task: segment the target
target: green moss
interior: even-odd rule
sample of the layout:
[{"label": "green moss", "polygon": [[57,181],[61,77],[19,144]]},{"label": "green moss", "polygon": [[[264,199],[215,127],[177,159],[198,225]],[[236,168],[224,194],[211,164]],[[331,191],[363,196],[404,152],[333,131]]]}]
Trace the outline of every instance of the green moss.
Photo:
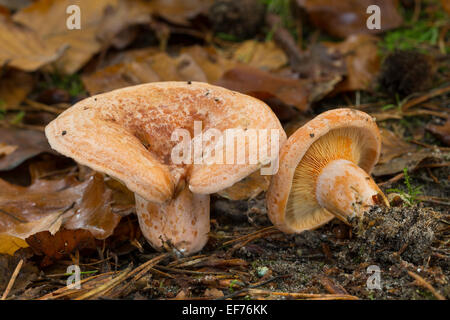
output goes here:
[{"label": "green moss", "polygon": [[45,90],[46,89],[50,89],[55,88],[62,89],[68,92],[72,98],[86,93],[83,83],[82,83],[80,75],[76,74],[68,75],[61,74],[56,72],[49,74],[49,80],[41,85],[41,89]]}]

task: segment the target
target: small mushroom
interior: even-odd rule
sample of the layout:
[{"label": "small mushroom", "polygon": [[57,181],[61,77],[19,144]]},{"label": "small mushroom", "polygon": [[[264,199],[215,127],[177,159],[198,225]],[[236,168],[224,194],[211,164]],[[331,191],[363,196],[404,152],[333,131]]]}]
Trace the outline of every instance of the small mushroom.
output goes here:
[{"label": "small mushroom", "polygon": [[344,108],[328,111],[321,114],[296,131],[281,148],[279,157],[280,167],[278,173],[272,177],[271,184],[267,193],[267,202],[269,217],[276,227],[287,233],[297,233],[321,226],[336,217],[347,223],[347,218],[356,215],[360,215],[372,205],[379,203],[389,205],[385,196],[370,176],[370,173],[380,157],[381,143],[379,131],[374,120],[366,113],[351,109]]},{"label": "small mushroom", "polygon": [[[97,171],[105,173],[121,181],[135,194],[137,213],[142,233],[155,249],[174,248],[185,255],[201,250],[207,241],[210,228],[209,219],[209,195],[229,187],[278,157],[279,147],[287,138],[276,116],[266,104],[254,98],[219,87],[197,82],[159,82],[129,87],[87,98],[68,109],[46,127],[45,132],[52,148]],[[196,154],[201,161],[195,162],[196,123],[202,125],[202,132],[213,129],[222,134],[228,129],[241,129],[235,140],[224,139],[222,145],[212,140],[208,142],[225,155],[231,150],[237,151],[235,141],[242,140],[247,151],[251,144],[245,135],[247,129],[277,131],[279,139],[273,139],[269,133],[266,139],[259,140],[257,150],[268,150],[263,161],[232,164],[211,161],[211,154]],[[173,150],[180,145],[178,139],[173,140],[173,133],[180,129],[189,134],[190,149],[186,152],[192,156],[192,161],[174,161]]]}]

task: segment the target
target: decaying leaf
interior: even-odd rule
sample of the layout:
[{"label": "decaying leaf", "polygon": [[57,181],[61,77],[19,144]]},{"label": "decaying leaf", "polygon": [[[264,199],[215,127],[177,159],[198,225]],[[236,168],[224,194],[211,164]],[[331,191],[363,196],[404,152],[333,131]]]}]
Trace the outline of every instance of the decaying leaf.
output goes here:
[{"label": "decaying leaf", "polygon": [[345,63],[347,70],[346,75],[343,81],[337,84],[334,92],[364,90],[368,89],[372,83],[376,78],[380,68],[380,57],[378,54],[378,48],[377,46],[378,38],[370,35],[352,35],[343,42],[339,43],[326,43],[327,47],[337,51],[343,56],[345,57]]},{"label": "decaying leaf", "polygon": [[89,60],[92,56],[100,50],[101,45],[97,38],[98,27],[102,21],[105,8],[109,5],[113,6],[117,4],[118,0],[102,0],[96,1],[82,0],[77,2],[81,12],[81,29],[70,30],[66,25],[67,14],[66,13],[67,8],[73,3],[68,0],[40,0],[16,13],[13,17],[14,21],[22,24],[35,31],[40,37],[45,44],[51,47],[68,47],[68,49],[64,54],[57,62],[58,69],[63,72],[70,74],[75,72]]},{"label": "decaying leaf", "polygon": [[255,198],[257,196],[262,192],[267,191],[270,183],[270,176],[261,175],[259,170],[252,174],[230,187],[217,193],[222,197],[231,200],[242,200]]},{"label": "decaying leaf", "polygon": [[17,146],[14,152],[0,158],[0,171],[10,170],[16,167],[28,159],[44,152],[53,153],[55,152],[51,149],[43,132],[36,131],[32,130],[0,128],[0,144],[11,145]]},{"label": "decaying leaf", "polygon": [[25,72],[15,69],[8,69],[0,79],[0,107],[5,110],[17,108],[24,99],[26,98],[33,88],[34,82],[33,76]]},{"label": "decaying leaf", "polygon": [[25,71],[34,71],[58,59],[62,54],[66,47],[60,43],[51,43],[43,41],[35,31],[27,26],[20,25],[11,21],[9,17],[0,15],[0,65],[7,65]]},{"label": "decaying leaf", "polygon": [[260,42],[253,40],[247,40],[238,46],[232,53],[232,59],[240,63],[253,67],[268,71],[277,70],[287,64],[288,60],[286,54],[278,47],[277,47],[273,41]]},{"label": "decaying leaf", "polygon": [[37,179],[28,187],[13,185],[0,179],[0,187],[3,191],[0,195],[0,232],[12,236],[25,239],[39,232],[48,231],[52,234],[56,233],[63,226],[67,229],[84,229],[99,239],[104,239],[111,235],[122,217],[112,211],[112,190],[106,187],[103,178],[100,174],[89,175],[86,181],[79,182],[73,174],[60,179],[52,180]]},{"label": "decaying leaf", "polygon": [[209,83],[214,83],[220,79],[225,72],[233,68],[237,65],[236,61],[224,56],[217,51],[215,47],[202,47],[197,45],[183,48],[180,52],[187,54],[192,57],[192,58],[203,71]]},{"label": "decaying leaf", "polygon": [[92,181],[87,187],[80,202],[81,202],[79,208],[74,212],[76,213],[64,223],[65,228],[74,230],[75,229],[82,229],[87,230],[98,239],[104,239],[111,235],[122,217],[117,214],[113,213],[111,205],[112,199],[112,190],[108,189],[104,183],[103,178],[99,173],[91,177]]},{"label": "decaying leaf", "polygon": [[253,96],[262,100],[273,98],[277,98],[285,104],[294,106],[301,111],[305,111],[309,109],[310,95],[310,82],[278,76],[258,69],[245,66],[241,66],[233,69],[225,73],[221,79],[216,83],[219,85],[229,89]]},{"label": "decaying leaf", "polygon": [[440,125],[427,124],[426,129],[441,139],[443,143],[447,145],[448,146],[450,146],[450,116],[446,121],[444,125],[438,126]]},{"label": "decaying leaf", "polygon": [[374,169],[372,173],[375,176],[392,175],[401,172],[406,168],[410,171],[414,170],[420,163],[426,159],[442,159],[442,154],[436,153],[429,149],[425,149],[416,152],[412,152],[406,153],[399,157],[393,159],[386,163],[382,164],[378,164]]},{"label": "decaying leaf", "polygon": [[130,59],[126,57],[123,58],[124,62],[107,67],[89,75],[84,75],[82,78],[84,85],[91,94],[96,94],[127,86],[136,85],[142,83],[158,81],[200,81],[205,82],[208,80],[202,69],[199,67],[192,57],[187,54],[182,54],[176,57],[172,57],[165,53],[154,53],[154,50],[143,50],[145,51],[133,52],[128,53],[135,59]]},{"label": "decaying leaf", "polygon": [[381,164],[387,163],[394,158],[401,156],[408,153],[414,152],[417,150],[417,146],[411,144],[406,142],[401,139],[391,131],[385,129],[381,129],[380,132],[382,140],[382,144],[381,155],[378,163]]},{"label": "decaying leaf", "polygon": [[67,254],[72,252],[73,250],[78,249],[90,248],[94,249],[96,248],[95,239],[89,231],[85,230],[60,230],[53,235],[47,231],[40,232],[33,235],[26,239],[26,241],[36,254],[45,256],[43,261],[41,262],[41,266],[46,266],[51,264],[54,260],[58,260],[62,258]]},{"label": "decaying leaf", "polygon": [[[352,34],[365,33],[380,33],[398,27],[402,24],[402,18],[397,10],[398,0],[341,0],[337,1],[333,0],[297,0],[297,3],[300,7],[305,9],[314,25],[332,35],[343,38]],[[371,14],[367,13],[367,8],[372,5],[379,6],[381,13],[381,29],[371,29],[367,28],[367,20]]]}]

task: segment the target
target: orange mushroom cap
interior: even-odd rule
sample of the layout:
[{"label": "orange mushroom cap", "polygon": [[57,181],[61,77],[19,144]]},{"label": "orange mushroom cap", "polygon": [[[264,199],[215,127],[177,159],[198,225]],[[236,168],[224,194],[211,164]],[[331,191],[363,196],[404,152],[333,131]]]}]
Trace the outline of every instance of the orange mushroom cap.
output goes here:
[{"label": "orange mushroom cap", "polygon": [[371,205],[377,202],[373,195],[381,194],[384,200],[383,194],[369,175],[379,158],[381,149],[381,139],[376,123],[370,116],[363,112],[346,108],[327,111],[321,114],[296,131],[281,148],[279,160],[280,164],[279,171],[272,178],[271,184],[267,193],[267,204],[269,217],[276,227],[287,233],[297,233],[302,231],[316,228],[328,222],[336,216],[344,221],[347,217],[355,214],[359,215]]},{"label": "orange mushroom cap", "polygon": [[[160,82],[129,87],[94,96],[79,102],[65,111],[46,127],[45,132],[52,148],[82,164],[121,180],[137,196],[137,213],[145,236],[154,247],[160,248],[166,239],[186,253],[200,250],[205,242],[209,228],[209,199],[197,195],[214,193],[231,186],[258,169],[268,161],[274,161],[278,156],[277,146],[285,142],[286,136],[276,116],[266,104],[254,98],[219,87],[197,82]],[[195,122],[201,122],[203,133],[212,128],[223,134],[228,129],[239,129],[236,139],[243,141],[246,149],[251,147],[251,143],[245,137],[247,130],[276,130],[279,137],[259,140],[256,151],[264,149],[270,152],[260,163],[248,162],[249,151],[245,163],[233,164],[209,162],[211,154],[199,155],[200,163],[173,162],[172,150],[179,144],[179,140],[173,140],[172,135],[178,128],[188,132],[194,142]],[[227,140],[222,144],[211,141],[225,156],[229,148],[238,151],[236,146]],[[196,223],[185,224],[185,215],[195,219]],[[169,224],[176,232],[165,232],[171,228],[160,224]],[[199,204],[208,209],[198,211]]]}]

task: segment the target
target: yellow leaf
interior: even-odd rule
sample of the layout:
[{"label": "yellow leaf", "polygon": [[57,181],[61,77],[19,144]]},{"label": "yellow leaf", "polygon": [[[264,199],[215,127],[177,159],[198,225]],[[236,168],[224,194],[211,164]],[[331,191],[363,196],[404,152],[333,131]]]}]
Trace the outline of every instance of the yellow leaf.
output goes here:
[{"label": "yellow leaf", "polygon": [[25,240],[18,238],[5,234],[0,234],[0,254],[7,254],[12,255],[18,250],[21,248],[25,248],[29,246],[28,245]]}]

